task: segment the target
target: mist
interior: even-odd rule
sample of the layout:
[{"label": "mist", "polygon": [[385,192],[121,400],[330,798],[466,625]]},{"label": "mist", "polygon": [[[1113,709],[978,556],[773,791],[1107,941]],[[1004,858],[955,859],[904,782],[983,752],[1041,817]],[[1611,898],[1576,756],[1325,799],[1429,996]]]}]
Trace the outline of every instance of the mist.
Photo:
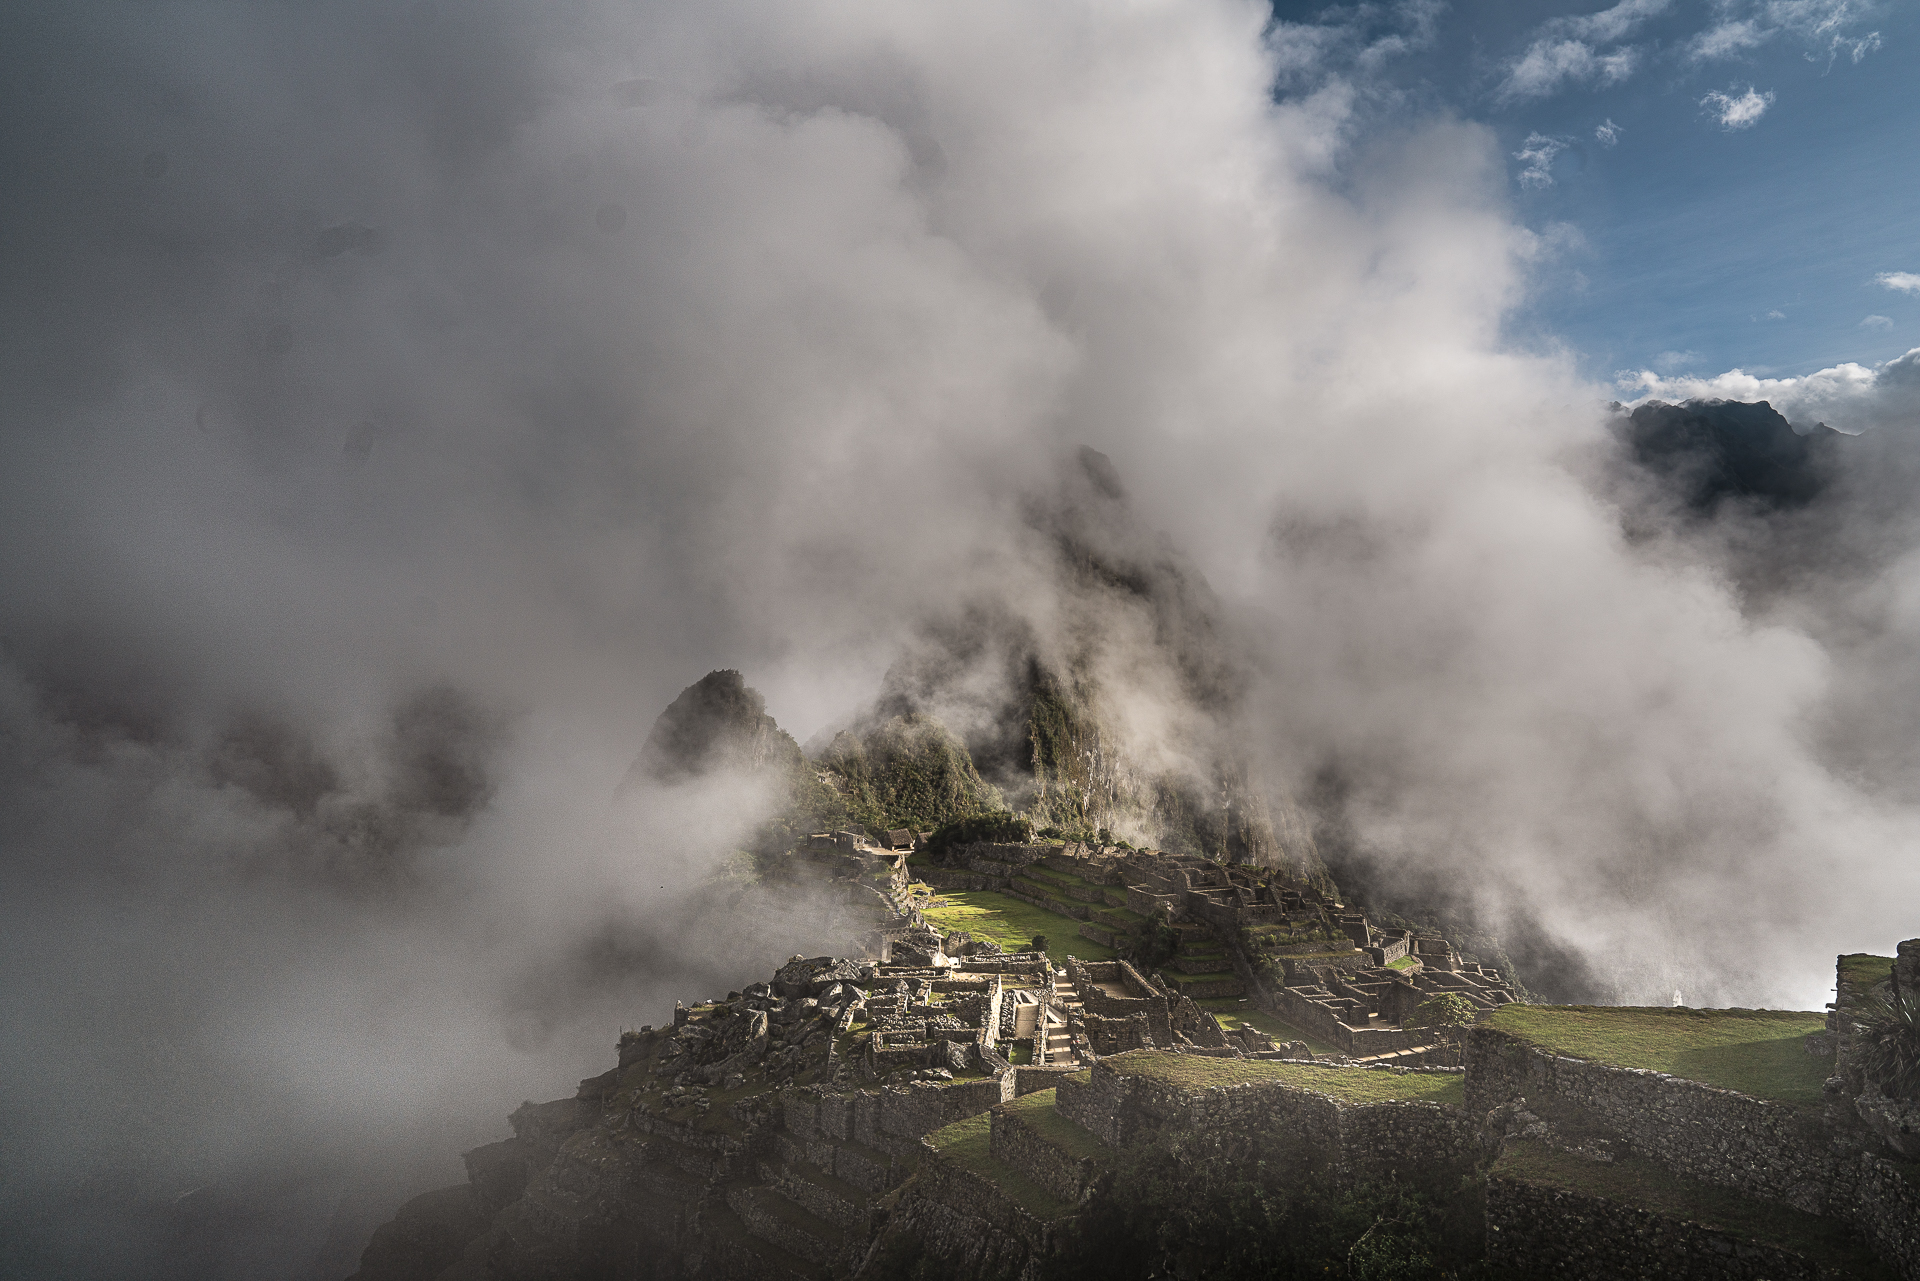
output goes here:
[{"label": "mist", "polygon": [[845,722],[932,633],[989,618],[1055,653],[1086,645],[1142,758],[1179,751],[1194,709],[1141,624],[1068,591],[1045,515],[1074,501],[1082,445],[1113,460],[1131,520],[1208,584],[1243,681],[1231,694],[1252,771],[1310,806],[1357,878],[1444,893],[1449,907],[1565,956],[1595,999],[1819,1008],[1835,955],[1915,934],[1920,785],[1912,764],[1915,532],[1893,480],[1911,455],[1903,369],[1881,374],[1863,446],[1808,511],[1682,512],[1622,455],[1604,388],[1504,326],[1556,250],[1516,220],[1491,132],[1408,104],[1371,77],[1423,34],[1280,24],[1243,2],[1034,6],[422,4],[72,6],[2,19],[1,191],[0,822],[8,887],[0,917],[4,1268],[25,1276],[337,1277],[401,1195],[459,1178],[459,1150],[501,1136],[505,1113],[606,1068],[618,1033],[829,946],[823,905],[726,899],[724,858],[770,803],[738,778],[614,800],[656,714],[709,669],[737,667],[799,740]]}]

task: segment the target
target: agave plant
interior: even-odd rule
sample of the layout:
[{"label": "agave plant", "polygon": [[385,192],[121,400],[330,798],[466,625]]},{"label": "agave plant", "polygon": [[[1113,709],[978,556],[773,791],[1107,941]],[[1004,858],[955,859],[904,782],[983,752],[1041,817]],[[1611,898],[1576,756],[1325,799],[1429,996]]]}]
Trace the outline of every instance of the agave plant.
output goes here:
[{"label": "agave plant", "polygon": [[1890,997],[1870,996],[1861,1001],[1855,1013],[1855,1061],[1868,1080],[1890,1098],[1905,1099],[1920,1098],[1920,994],[1902,991]]}]

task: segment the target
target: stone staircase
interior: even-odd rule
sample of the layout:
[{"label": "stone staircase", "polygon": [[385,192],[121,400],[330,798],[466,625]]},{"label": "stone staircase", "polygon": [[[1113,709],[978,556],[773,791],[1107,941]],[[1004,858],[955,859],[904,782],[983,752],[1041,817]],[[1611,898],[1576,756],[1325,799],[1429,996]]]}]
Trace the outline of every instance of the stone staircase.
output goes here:
[{"label": "stone staircase", "polygon": [[[1066,1025],[1044,1024],[1046,1041],[1044,1061],[1048,1066],[1077,1064],[1078,1060],[1072,1042],[1071,1033]],[[1054,1008],[1070,1020],[1082,1012],[1082,1004],[1073,986],[1062,976],[1056,974],[1052,978],[1054,997]]]}]

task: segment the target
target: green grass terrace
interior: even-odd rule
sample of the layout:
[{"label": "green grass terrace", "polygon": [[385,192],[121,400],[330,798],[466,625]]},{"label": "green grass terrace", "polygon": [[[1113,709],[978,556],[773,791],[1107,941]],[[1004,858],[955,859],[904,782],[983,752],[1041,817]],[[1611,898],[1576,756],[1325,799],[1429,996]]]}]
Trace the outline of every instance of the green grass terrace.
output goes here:
[{"label": "green grass terrace", "polygon": [[1460,1073],[1405,1073],[1360,1067],[1322,1067],[1300,1063],[1228,1059],[1140,1049],[1101,1060],[1100,1066],[1125,1076],[1136,1076],[1195,1089],[1263,1082],[1274,1082],[1326,1095],[1351,1106],[1413,1100],[1460,1107],[1464,1102],[1464,1076]]},{"label": "green grass terrace", "polygon": [[1008,951],[1024,951],[1035,936],[1044,935],[1048,941],[1048,954],[1056,965],[1070,955],[1085,961],[1110,960],[1117,956],[1116,950],[1078,935],[1079,920],[1040,908],[996,891],[943,891],[936,905],[921,908],[926,921],[944,931],[965,931],[976,938],[990,940]]},{"label": "green grass terrace", "polygon": [[1050,1220],[1069,1213],[1072,1207],[1020,1171],[994,1157],[991,1152],[991,1113],[983,1112],[933,1131],[926,1139],[945,1160],[993,1183],[1009,1198],[1037,1217]]},{"label": "green grass terrace", "polygon": [[1648,1069],[1808,1109],[1822,1107],[1821,1089],[1832,1063],[1805,1053],[1804,1037],[1825,1029],[1823,1013],[1740,1009],[1706,1010],[1646,1007],[1543,1006],[1512,1004],[1501,1007],[1485,1019],[1488,1026],[1558,1054],[1621,1067]]}]

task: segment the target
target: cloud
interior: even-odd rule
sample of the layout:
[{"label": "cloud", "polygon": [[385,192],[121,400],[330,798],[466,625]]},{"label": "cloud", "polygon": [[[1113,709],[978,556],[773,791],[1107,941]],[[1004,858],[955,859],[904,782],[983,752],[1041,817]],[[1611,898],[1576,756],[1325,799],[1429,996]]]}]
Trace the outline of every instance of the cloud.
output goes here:
[{"label": "cloud", "polygon": [[1547,97],[1569,84],[1612,85],[1628,79],[1639,64],[1641,54],[1633,48],[1600,51],[1583,40],[1539,40],[1510,65],[1497,94],[1501,101],[1522,101]]},{"label": "cloud", "polygon": [[1509,62],[1496,96],[1505,103],[1547,97],[1564,86],[1575,84],[1616,84],[1630,77],[1643,55],[1633,47],[1605,48],[1622,40],[1649,19],[1667,11],[1671,0],[1625,0],[1594,14],[1552,19],[1536,28],[1525,52]]},{"label": "cloud", "polygon": [[1775,94],[1771,91],[1760,93],[1750,86],[1742,93],[1735,97],[1718,91],[1710,92],[1700,100],[1700,105],[1709,109],[1725,129],[1732,131],[1750,127],[1758,122],[1775,100]]},{"label": "cloud", "polygon": [[[197,1187],[293,1188],[268,1216],[273,1257],[304,1268],[348,1187],[389,1166],[400,1184],[455,1182],[458,1149],[500,1137],[502,1113],[606,1067],[617,1030],[749,977],[833,927],[817,903],[693,911],[757,801],[727,787],[616,811],[609,800],[660,708],[711,668],[737,667],[802,738],[868,699],[928,619],[1007,617],[1051,654],[1103,637],[1095,677],[1150,704],[1180,683],[1144,642],[1165,619],[1077,615],[1032,513],[1058,503],[1054,461],[1087,444],[1115,460],[1139,517],[1202,568],[1251,677],[1236,693],[1251,771],[1311,803],[1353,868],[1577,952],[1602,996],[1817,1007],[1836,951],[1886,946],[1910,928],[1916,815],[1904,687],[1827,734],[1831,688],[1906,672],[1897,616],[1833,635],[1816,608],[1754,614],[1711,559],[1630,540],[1591,477],[1609,447],[1603,389],[1504,339],[1542,245],[1510,216],[1506,158],[1492,130],[1407,108],[1377,117],[1355,81],[1363,54],[1415,20],[1309,48],[1248,3],[516,5],[61,7],[5,48],[8,283],[0,364],[0,829],[8,876],[0,929],[9,1048],[7,1216],[62,1276],[261,1276],[255,1255],[166,1261],[175,1197]],[[1604,47],[1658,7],[1624,6],[1552,38]],[[1891,399],[1893,366],[1862,375]]]},{"label": "cloud", "polygon": [[1650,371],[1624,371],[1616,376],[1616,386],[1633,394],[1629,406],[1655,400],[1709,399],[1768,402],[1798,429],[1805,431],[1822,424],[1842,432],[1857,434],[1879,429],[1909,429],[1920,425],[1920,347],[1877,367],[1848,362],[1796,378],[1766,378],[1737,369],[1709,378],[1692,376],[1670,377]]},{"label": "cloud", "polygon": [[1890,330],[1895,325],[1891,318],[1876,314],[1871,314],[1859,321],[1860,327],[1873,329]]},{"label": "cloud", "polygon": [[1881,272],[1874,278],[1876,283],[1887,289],[1905,293],[1920,294],[1920,273],[1902,272]]},{"label": "cloud", "polygon": [[1617,125],[1609,118],[1595,128],[1594,135],[1597,141],[1605,147],[1611,147],[1617,144],[1620,135],[1623,131],[1622,127]]},{"label": "cloud", "polygon": [[1869,19],[1878,6],[1853,0],[1752,0],[1744,5],[1736,1],[1722,5],[1723,20],[1685,41],[1681,47],[1686,59],[1698,63],[1741,56],[1783,35],[1796,36],[1809,48],[1824,53],[1829,64],[1844,55],[1855,65],[1883,44],[1879,31],[1854,34],[1858,23]]},{"label": "cloud", "polygon": [[1772,309],[1765,313],[1765,318],[1771,320],[1786,319],[1786,314],[1783,310],[1776,309]]},{"label": "cloud", "polygon": [[1521,186],[1538,189],[1553,185],[1554,181],[1551,170],[1553,162],[1569,145],[1567,140],[1536,133],[1530,134],[1519,151],[1513,153],[1514,158],[1523,162],[1523,167],[1517,178]]}]

